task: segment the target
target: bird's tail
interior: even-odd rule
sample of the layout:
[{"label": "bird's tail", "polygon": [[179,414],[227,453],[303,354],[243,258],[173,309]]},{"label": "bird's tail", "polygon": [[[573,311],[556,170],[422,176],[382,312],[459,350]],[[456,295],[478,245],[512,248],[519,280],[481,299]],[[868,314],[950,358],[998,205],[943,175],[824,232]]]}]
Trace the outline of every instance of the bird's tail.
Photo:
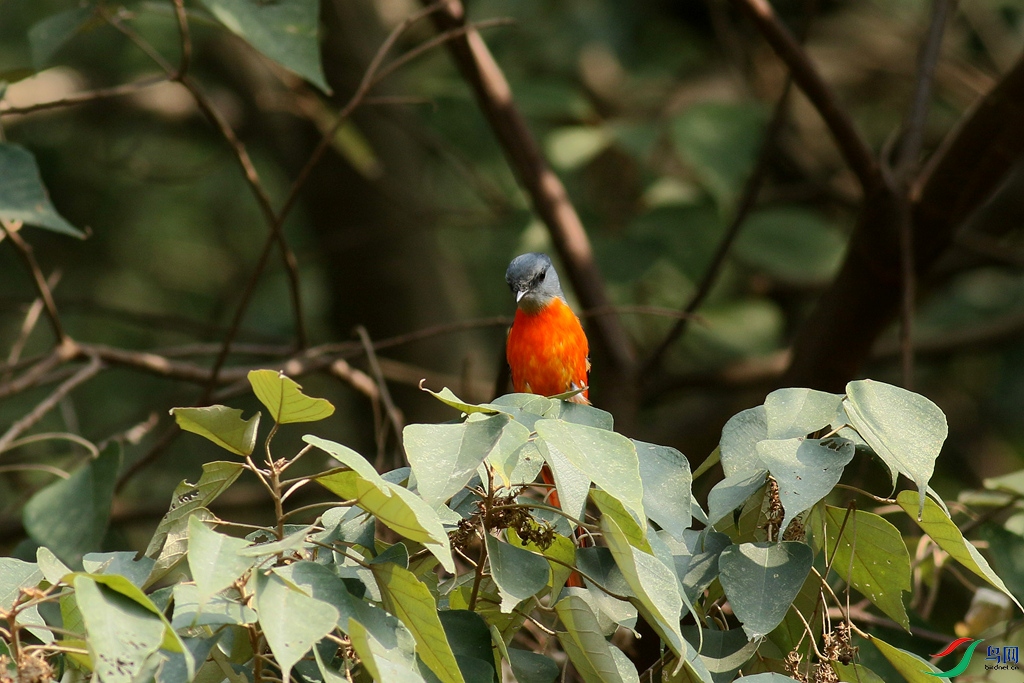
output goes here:
[{"label": "bird's tail", "polygon": [[[561,508],[557,490],[554,488],[555,482],[552,472],[546,463],[541,470],[541,477],[544,483],[551,487],[547,496],[548,501],[553,507]],[[566,582],[566,586],[582,588],[584,585],[581,575],[575,570],[571,572]],[[577,529],[576,533],[577,545],[581,547],[585,547],[590,544],[582,533],[582,529]]]}]

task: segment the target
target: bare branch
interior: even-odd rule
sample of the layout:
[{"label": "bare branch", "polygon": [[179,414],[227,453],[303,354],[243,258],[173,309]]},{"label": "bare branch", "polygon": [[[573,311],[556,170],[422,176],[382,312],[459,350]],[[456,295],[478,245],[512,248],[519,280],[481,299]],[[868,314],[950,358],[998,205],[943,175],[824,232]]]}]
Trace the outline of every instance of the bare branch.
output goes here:
[{"label": "bare branch", "polygon": [[154,86],[169,82],[167,76],[161,76],[105,88],[101,88],[78,93],[61,98],[19,107],[0,100],[0,117],[24,115],[33,113],[106,99],[131,95]]},{"label": "bare branch", "polygon": [[21,223],[0,220],[0,228],[13,244],[32,275],[37,291],[44,304],[46,312],[58,340],[61,344],[69,339],[64,330],[53,299],[52,292],[40,267],[35,258],[33,249],[19,234]]},{"label": "bare branch", "polygon": [[[554,245],[564,264],[577,295],[585,308],[602,309],[611,304],[586,231],[562,183],[548,165],[514,100],[507,80],[478,32],[472,29],[446,43],[450,52],[464,78],[473,90],[479,105],[503,149],[514,172],[530,197],[538,214],[548,227]],[[593,335],[597,344],[611,362],[614,374],[625,380],[633,378],[635,361],[632,342],[618,319],[612,316],[603,316],[594,320]],[[443,10],[432,15],[436,27],[443,32],[466,27],[465,9],[459,0],[447,0]]]},{"label": "bare branch", "polygon": [[768,0],[732,0],[733,4],[746,13],[779,57],[789,68],[794,81],[812,103],[827,125],[844,158],[858,179],[865,194],[882,182],[879,166],[873,153],[845,110],[841,108],[834,94],[818,72],[805,50],[777,16]]}]

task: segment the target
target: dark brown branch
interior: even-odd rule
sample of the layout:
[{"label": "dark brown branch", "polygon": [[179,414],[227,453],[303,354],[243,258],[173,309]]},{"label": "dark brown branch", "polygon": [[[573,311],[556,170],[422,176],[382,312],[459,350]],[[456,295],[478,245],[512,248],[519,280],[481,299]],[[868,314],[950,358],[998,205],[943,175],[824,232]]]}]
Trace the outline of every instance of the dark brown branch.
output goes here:
[{"label": "dark brown branch", "polygon": [[732,0],[733,4],[746,13],[779,57],[788,67],[794,81],[809,99],[828,127],[841,153],[858,179],[866,195],[881,182],[879,166],[872,151],[856,128],[848,113],[840,107],[833,92],[825,82],[798,41],[777,16],[768,0]]},{"label": "dark brown branch", "polygon": [[111,98],[127,96],[157,85],[170,82],[166,75],[107,88],[103,88],[77,93],[61,98],[18,107],[5,102],[0,102],[0,117],[23,115]]},{"label": "dark brown branch", "polygon": [[[463,77],[473,90],[479,105],[504,151],[515,174],[530,197],[539,216],[546,225],[576,293],[585,308],[602,309],[611,304],[586,231],[562,183],[548,165],[535,139],[517,106],[506,78],[477,31],[469,30],[447,43],[450,52]],[[612,364],[613,374],[624,379],[632,378],[635,369],[632,343],[619,320],[611,315],[594,319],[593,336],[600,349]],[[464,28],[466,24],[465,10],[460,0],[447,0],[443,10],[432,14],[437,30],[444,32]]]},{"label": "dark brown branch", "polygon": [[[902,291],[899,280],[899,248],[895,237],[899,211],[898,198],[882,187],[868,195],[841,270],[798,333],[793,346],[793,362],[781,381],[786,385],[838,390],[857,374],[877,338],[898,313]],[[1024,58],[965,115],[929,161],[920,177],[911,186],[915,270],[919,275],[926,272],[953,241],[956,230],[1000,186],[1012,167],[1024,154],[1024,79]]]},{"label": "dark brown branch", "polygon": [[63,343],[69,339],[63,328],[50,287],[38,263],[35,258],[33,248],[18,234],[21,227],[20,222],[10,223],[6,221],[0,221],[0,228],[15,247],[31,274],[38,293],[44,304],[45,309],[58,342]]}]

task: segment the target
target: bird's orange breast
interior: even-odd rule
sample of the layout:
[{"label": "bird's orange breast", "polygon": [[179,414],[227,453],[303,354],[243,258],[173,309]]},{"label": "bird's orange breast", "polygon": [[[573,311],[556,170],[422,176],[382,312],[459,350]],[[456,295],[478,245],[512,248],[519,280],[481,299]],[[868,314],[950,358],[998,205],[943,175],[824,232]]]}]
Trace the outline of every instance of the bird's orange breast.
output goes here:
[{"label": "bird's orange breast", "polygon": [[[518,309],[507,342],[507,358],[510,368],[514,388],[517,392],[538,394],[548,396],[564,393],[573,389],[587,386],[589,365],[588,356],[589,350],[587,338],[577,317],[563,300],[557,298],[535,314]],[[588,394],[585,390],[581,395],[585,400]]]}]

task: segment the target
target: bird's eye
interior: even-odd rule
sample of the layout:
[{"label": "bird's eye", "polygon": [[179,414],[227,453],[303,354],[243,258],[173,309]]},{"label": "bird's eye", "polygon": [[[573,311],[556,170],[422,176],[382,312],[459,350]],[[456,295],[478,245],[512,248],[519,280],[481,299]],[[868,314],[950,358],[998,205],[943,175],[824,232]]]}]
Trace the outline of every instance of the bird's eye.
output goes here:
[{"label": "bird's eye", "polygon": [[537,277],[538,282],[541,282],[545,279],[546,271],[544,271],[539,274],[538,279]]}]

